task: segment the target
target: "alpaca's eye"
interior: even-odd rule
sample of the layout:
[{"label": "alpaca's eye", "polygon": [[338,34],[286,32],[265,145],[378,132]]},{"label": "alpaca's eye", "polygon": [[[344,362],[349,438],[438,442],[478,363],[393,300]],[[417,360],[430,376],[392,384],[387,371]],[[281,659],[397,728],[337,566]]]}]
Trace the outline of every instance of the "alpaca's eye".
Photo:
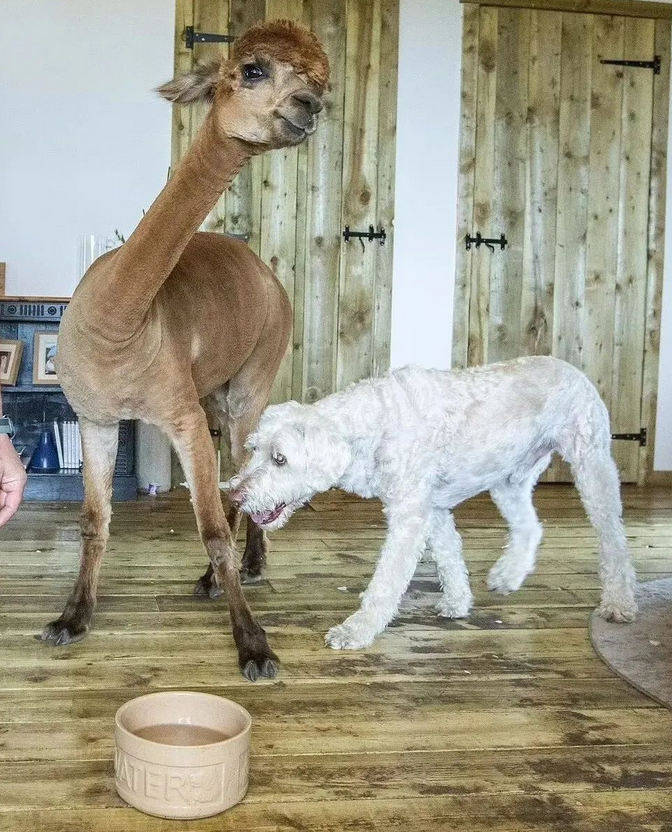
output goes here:
[{"label": "alpaca's eye", "polygon": [[255,64],[248,64],[243,67],[243,75],[246,80],[255,80],[261,78],[264,74],[263,69],[259,66]]},{"label": "alpaca's eye", "polygon": [[279,453],[274,453],[272,456],[272,460],[276,465],[281,466],[285,464],[287,460],[285,456]]}]

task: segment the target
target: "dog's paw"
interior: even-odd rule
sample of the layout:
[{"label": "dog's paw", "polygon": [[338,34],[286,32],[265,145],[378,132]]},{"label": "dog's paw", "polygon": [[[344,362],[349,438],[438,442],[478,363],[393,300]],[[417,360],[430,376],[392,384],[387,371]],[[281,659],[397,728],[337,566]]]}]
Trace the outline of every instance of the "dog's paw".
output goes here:
[{"label": "dog's paw", "polygon": [[332,627],[325,636],[325,641],[326,645],[334,649],[348,649],[355,650],[370,646],[375,638],[375,633],[355,621],[348,619],[340,625]]},{"label": "dog's paw", "polygon": [[442,597],[436,606],[437,614],[441,617],[452,619],[460,619],[468,617],[472,606],[472,598],[452,599]]},{"label": "dog's paw", "polygon": [[498,561],[489,572],[487,580],[487,585],[489,590],[505,595],[520,589],[527,575],[527,571],[522,573],[518,569],[512,568],[513,565],[509,563]]},{"label": "dog's paw", "polygon": [[637,605],[633,600],[632,602],[616,603],[612,602],[608,603],[603,602],[598,609],[598,615],[608,622],[625,623],[629,623],[635,620],[637,613]]}]

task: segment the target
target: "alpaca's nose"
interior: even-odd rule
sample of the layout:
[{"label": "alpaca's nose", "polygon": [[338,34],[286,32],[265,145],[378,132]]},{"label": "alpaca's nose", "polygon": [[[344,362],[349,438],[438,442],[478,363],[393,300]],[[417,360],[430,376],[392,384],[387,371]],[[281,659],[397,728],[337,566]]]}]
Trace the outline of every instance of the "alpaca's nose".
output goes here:
[{"label": "alpaca's nose", "polygon": [[319,97],[306,88],[307,89],[302,89],[294,93],[292,97],[297,101],[306,106],[311,114],[318,114],[323,108],[323,104]]}]

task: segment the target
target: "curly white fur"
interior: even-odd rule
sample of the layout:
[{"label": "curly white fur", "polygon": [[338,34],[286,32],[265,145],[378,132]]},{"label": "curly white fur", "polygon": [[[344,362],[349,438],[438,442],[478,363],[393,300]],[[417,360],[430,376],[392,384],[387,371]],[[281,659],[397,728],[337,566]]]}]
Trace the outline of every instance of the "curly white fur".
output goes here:
[{"label": "curly white fur", "polygon": [[632,621],[636,613],[634,590],[636,580],[621,521],[620,483],[611,454],[608,412],[590,381],[570,364],[548,357],[531,357],[453,373],[407,366],[379,379],[362,381],[311,406],[292,402],[268,408],[247,443],[252,459],[231,482],[230,498],[269,530],[283,526],[294,510],[320,492],[333,487],[382,500],[388,524],[387,537],[370,584],[362,596],[360,609],[326,635],[326,642],[336,649],[367,647],[392,619],[425,549],[429,547],[443,589],[438,614],[453,618],[467,616],[473,603],[468,576],[451,510],[463,501],[487,489],[511,529],[507,548],[489,573],[488,587],[503,594],[518,589],[533,569],[542,531],[532,503],[532,490],[556,451],[569,463],[587,513],[599,537],[602,590],[601,614],[609,620]]}]

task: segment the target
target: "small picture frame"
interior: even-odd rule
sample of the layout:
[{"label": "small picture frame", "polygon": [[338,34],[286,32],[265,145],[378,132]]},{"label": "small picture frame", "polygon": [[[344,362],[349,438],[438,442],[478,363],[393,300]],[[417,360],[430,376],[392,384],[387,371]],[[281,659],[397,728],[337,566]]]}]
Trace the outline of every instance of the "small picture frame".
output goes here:
[{"label": "small picture frame", "polygon": [[36,385],[58,385],[58,380],[56,370],[54,364],[54,360],[57,350],[58,331],[44,331],[35,333],[34,344],[33,383]]},{"label": "small picture frame", "polygon": [[19,340],[0,340],[0,384],[8,386],[15,386],[16,384],[21,363],[23,348],[23,341]]}]

